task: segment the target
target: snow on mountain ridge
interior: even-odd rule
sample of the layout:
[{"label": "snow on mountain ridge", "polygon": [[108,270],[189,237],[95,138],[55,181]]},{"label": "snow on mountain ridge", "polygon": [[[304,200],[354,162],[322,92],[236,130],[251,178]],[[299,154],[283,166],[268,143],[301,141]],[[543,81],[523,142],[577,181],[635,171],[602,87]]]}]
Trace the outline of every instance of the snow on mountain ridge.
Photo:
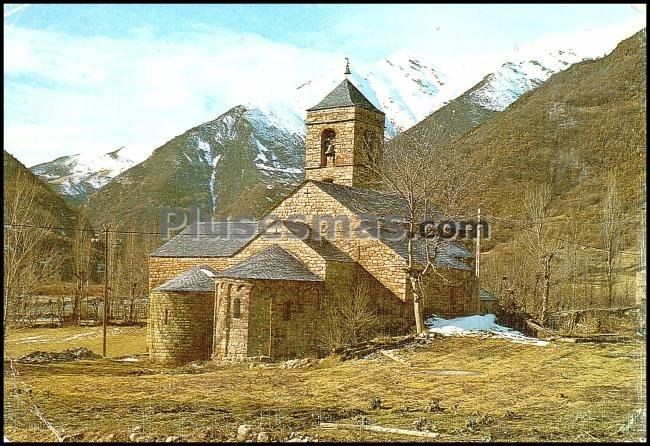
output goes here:
[{"label": "snow on mountain ridge", "polygon": [[[412,126],[477,84],[477,88],[470,93],[471,100],[481,107],[494,111],[502,111],[524,93],[535,88],[554,74],[585,58],[598,57],[612,50],[625,35],[620,30],[604,36],[586,32],[568,45],[565,40],[558,38],[541,39],[498,55],[486,55],[475,60],[437,61],[426,55],[417,55],[403,51],[376,62],[368,64],[353,62],[351,80],[370,101],[386,113],[386,135],[390,137]],[[302,82],[291,92],[279,92],[264,102],[242,106],[246,120],[255,128],[256,138],[285,141],[289,138],[305,138],[304,120],[307,109],[315,105],[343,79],[342,70],[331,66],[324,66],[319,76]],[[146,150],[136,150],[130,145],[131,149],[121,148],[114,152],[102,155],[80,154],[32,167],[33,171],[49,182],[57,184],[63,194],[74,195],[86,193],[86,185],[95,190],[104,185],[113,178],[150,155]],[[262,172],[297,170],[292,166],[279,165],[273,151],[268,153],[261,149],[266,143],[255,140],[249,142],[259,150],[255,161]],[[213,124],[214,138],[234,139],[236,135],[234,115],[226,114],[219,125]],[[203,146],[203,160],[211,165],[216,156]],[[280,157],[286,160],[288,155]]]},{"label": "snow on mountain ridge", "polygon": [[114,151],[100,155],[84,153],[61,157],[49,163],[44,163],[34,166],[30,170],[52,184],[64,195],[74,196],[87,193],[90,187],[90,192],[103,186],[116,176],[139,162],[138,158],[127,152],[123,146]]},{"label": "snow on mountain ridge", "polygon": [[500,66],[497,70],[486,77],[482,86],[469,94],[472,101],[486,109],[494,111],[502,111],[515,101],[524,93],[534,89],[549,78],[552,74],[565,69],[571,65],[584,59],[579,57],[574,51],[567,51],[557,50],[541,55],[540,60],[523,60],[519,62],[507,62]]}]

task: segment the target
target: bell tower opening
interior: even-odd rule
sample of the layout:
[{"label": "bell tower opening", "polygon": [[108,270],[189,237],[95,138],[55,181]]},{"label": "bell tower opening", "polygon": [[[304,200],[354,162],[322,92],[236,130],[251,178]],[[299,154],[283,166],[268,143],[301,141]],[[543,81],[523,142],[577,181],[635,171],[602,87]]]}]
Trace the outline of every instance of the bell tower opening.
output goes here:
[{"label": "bell tower opening", "polygon": [[335,152],[336,147],[335,142],[336,137],[336,133],[333,129],[329,128],[323,131],[321,137],[321,167],[334,166],[335,162],[336,150]]},{"label": "bell tower opening", "polygon": [[385,119],[385,114],[370,102],[348,79],[349,67],[346,67],[346,78],[317,105],[307,110],[306,164],[305,171],[307,180],[326,181],[347,186],[365,188],[377,188],[380,183],[379,172],[382,166]]}]

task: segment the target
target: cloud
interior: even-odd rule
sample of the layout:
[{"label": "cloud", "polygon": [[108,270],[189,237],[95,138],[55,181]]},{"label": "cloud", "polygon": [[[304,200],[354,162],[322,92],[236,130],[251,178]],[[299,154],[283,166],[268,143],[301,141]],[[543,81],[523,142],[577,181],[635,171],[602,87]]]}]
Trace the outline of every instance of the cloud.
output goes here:
[{"label": "cloud", "polygon": [[[233,106],[248,103],[260,104],[287,101],[306,108],[314,98],[298,98],[297,87],[305,82],[325,77],[334,80],[342,76],[345,53],[306,48],[272,41],[257,35],[237,32],[202,25],[163,36],[155,35],[150,29],[142,28],[135,33],[118,37],[68,35],[64,32],[15,26],[4,33],[5,120],[4,125],[5,147],[27,165],[48,161],[59,156],[76,153],[105,153],[124,146],[145,156],[154,148],[194,126],[216,118]],[[465,54],[431,61],[448,77],[468,87],[510,56],[502,52]],[[582,45],[590,51],[612,44],[632,33],[626,25],[598,34],[599,30],[577,37],[562,35],[548,36],[536,44],[541,48],[551,43],[560,47]],[[360,70],[364,62],[352,57],[352,71]]]},{"label": "cloud", "polygon": [[202,122],[215,118],[232,106],[249,102],[266,102],[284,93],[291,94],[299,84],[318,74],[320,65],[332,63],[336,56],[277,43],[252,35],[226,33],[217,29],[197,31],[156,39],[143,33],[139,38],[74,37],[61,33],[16,27],[5,35],[5,148],[15,151],[20,159],[29,164],[45,161],[62,154],[88,151],[102,153],[133,142],[155,146]]}]

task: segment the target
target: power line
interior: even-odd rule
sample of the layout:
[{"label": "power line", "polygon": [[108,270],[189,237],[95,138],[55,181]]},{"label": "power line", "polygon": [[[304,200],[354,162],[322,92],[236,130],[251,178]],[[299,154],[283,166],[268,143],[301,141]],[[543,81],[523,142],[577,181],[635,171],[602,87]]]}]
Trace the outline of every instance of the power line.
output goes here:
[{"label": "power line", "polygon": [[[585,248],[607,253],[608,251],[605,249],[585,244],[562,238],[548,235],[541,235],[529,228],[512,223],[511,221],[490,215],[489,217],[512,227],[534,233],[542,238],[553,239]],[[5,223],[4,227],[24,227],[51,230],[59,230],[83,232],[89,232],[93,234],[97,234],[104,231],[97,231],[90,229],[73,228],[56,226],[44,226],[25,224],[9,224]],[[210,231],[196,233],[180,233],[175,235],[192,236],[207,236],[230,235],[239,235],[244,236],[257,235],[257,232],[249,234],[245,233],[222,232]],[[108,230],[109,233],[120,234],[155,235],[163,235],[159,232],[135,231]],[[612,251],[624,255],[637,256],[640,254],[619,250],[614,250]]]},{"label": "power line", "polygon": [[[617,220],[618,222],[623,223],[641,223],[641,217],[637,219],[625,219]],[[593,225],[599,225],[602,223],[596,222],[591,221],[589,222],[580,222],[580,226]],[[518,219],[510,218],[506,220],[508,220],[512,222],[525,223],[528,221],[523,219]],[[492,216],[491,215],[492,218],[499,219],[498,217]],[[501,219],[504,220],[506,219]],[[556,221],[558,220],[553,220]]]},{"label": "power line", "polygon": [[[45,226],[26,224],[11,224],[5,223],[4,227],[8,228],[15,227],[21,227],[42,229],[51,230],[59,230],[83,232],[89,232],[94,234],[103,233],[105,230],[98,231],[90,229],[71,228],[67,227],[53,226]],[[250,235],[248,234],[239,234],[231,232],[203,231],[205,232],[193,233],[181,233],[185,236],[194,236],[217,235]],[[123,234],[157,235],[162,235],[161,232],[131,231],[109,230],[108,233]],[[180,233],[176,235],[181,235]]]},{"label": "power line", "polygon": [[[555,237],[550,235],[545,235],[539,234],[535,231],[529,228],[522,226],[517,225],[507,220],[491,215],[490,218],[500,221],[505,224],[515,228],[534,233],[542,238],[546,238],[553,239],[585,248],[594,250],[606,253],[609,251],[606,249],[577,242],[559,237]],[[631,253],[626,251],[618,250],[613,250],[613,252],[619,253],[619,254],[636,256],[640,255],[637,253]]]}]

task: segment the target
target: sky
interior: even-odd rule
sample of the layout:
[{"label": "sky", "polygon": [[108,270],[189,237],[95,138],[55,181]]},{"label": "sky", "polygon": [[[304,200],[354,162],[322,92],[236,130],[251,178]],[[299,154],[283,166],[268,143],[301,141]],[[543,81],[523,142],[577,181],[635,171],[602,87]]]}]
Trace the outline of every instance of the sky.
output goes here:
[{"label": "sky", "polygon": [[627,4],[605,5],[329,5],[4,5],[4,126],[5,148],[28,166],[76,153],[106,153],[123,145],[145,153],[190,128],[217,117],[234,105],[270,101],[339,64],[342,77],[345,56],[358,66],[371,64],[394,54],[418,54],[449,74],[462,61],[487,62],[519,46],[552,39],[569,44],[591,44],[590,39],[575,36],[599,36],[618,30],[625,37],[645,26],[645,6]]}]

